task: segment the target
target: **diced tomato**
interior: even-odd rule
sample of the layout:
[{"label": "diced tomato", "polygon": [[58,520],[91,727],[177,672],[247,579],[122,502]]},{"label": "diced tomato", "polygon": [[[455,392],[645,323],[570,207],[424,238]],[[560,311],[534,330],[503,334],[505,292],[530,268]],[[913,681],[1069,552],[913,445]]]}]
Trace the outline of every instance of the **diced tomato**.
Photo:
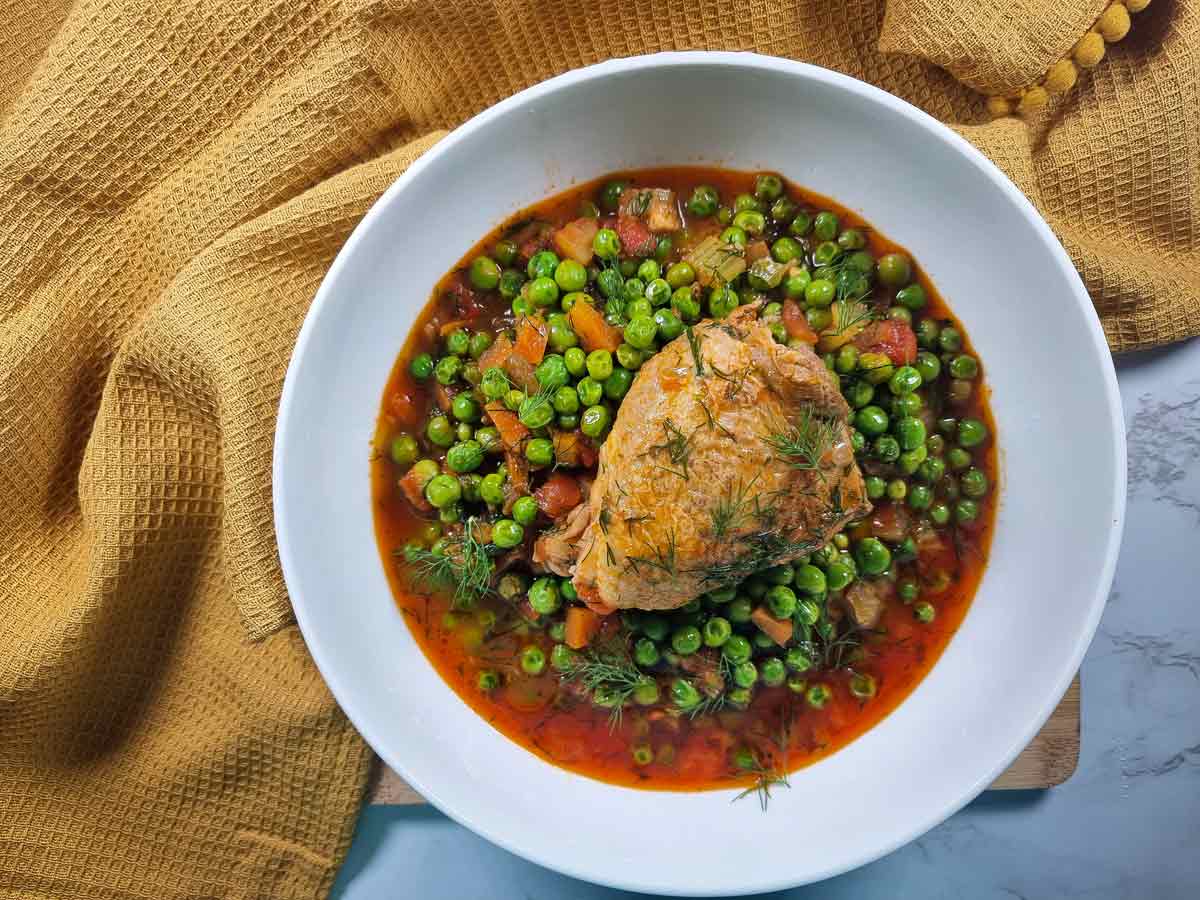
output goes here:
[{"label": "diced tomato", "polygon": [[552,519],[557,519],[578,505],[582,500],[582,493],[576,479],[560,472],[556,472],[550,476],[544,484],[533,493],[539,507],[545,515]]},{"label": "diced tomato", "polygon": [[[449,280],[445,296],[452,300],[452,314],[457,321],[447,325],[461,326],[476,318],[485,311],[477,293],[469,284],[461,272],[456,272]],[[449,333],[443,325],[442,335]]]},{"label": "diced tomato", "polygon": [[889,318],[872,323],[859,334],[854,343],[860,351],[883,353],[896,365],[907,365],[915,361],[917,354],[917,341],[914,333],[909,325],[899,320]]},{"label": "diced tomato", "polygon": [[417,425],[427,404],[427,398],[424,391],[419,387],[403,385],[399,387],[391,396],[388,402],[389,410],[399,424],[407,426]]},{"label": "diced tomato", "polygon": [[416,509],[423,512],[431,512],[434,508],[424,496],[424,485],[414,466],[398,481],[398,486],[408,502]]},{"label": "diced tomato", "polygon": [[599,229],[599,223],[596,218],[584,217],[569,222],[556,231],[553,238],[555,246],[562,255],[585,265],[589,264],[593,257],[593,240]]},{"label": "diced tomato", "polygon": [[646,225],[639,219],[628,216],[619,216],[616,225],[616,229],[624,254],[639,257],[649,256],[655,249],[657,242]]},{"label": "diced tomato", "polygon": [[787,299],[782,306],[781,321],[790,338],[796,338],[814,346],[818,340],[818,335],[810,326],[800,306],[795,300]]}]

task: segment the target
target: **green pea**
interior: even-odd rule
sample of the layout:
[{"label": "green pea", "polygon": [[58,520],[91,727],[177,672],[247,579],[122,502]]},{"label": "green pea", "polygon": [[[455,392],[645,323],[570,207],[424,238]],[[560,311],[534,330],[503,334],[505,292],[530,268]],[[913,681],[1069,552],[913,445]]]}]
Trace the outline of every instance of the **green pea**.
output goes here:
[{"label": "green pea", "polygon": [[813,223],[813,218],[808,212],[800,211],[794,217],[788,227],[788,233],[795,237],[800,237],[806,235]]},{"label": "green pea", "polygon": [[764,231],[766,223],[764,215],[756,210],[745,209],[735,215],[733,219],[733,226],[741,229],[749,235],[759,235]]},{"label": "green pea", "polygon": [[647,356],[653,352],[653,348],[643,351],[635,348],[627,343],[621,343],[618,347],[616,354],[617,363],[622,367],[631,371],[638,369],[642,364]]},{"label": "green pea", "polygon": [[939,481],[945,474],[946,468],[946,464],[943,460],[936,457],[927,457],[918,467],[915,473],[915,477],[926,484],[933,484]]},{"label": "green pea", "polygon": [[813,667],[813,663],[811,658],[807,652],[799,647],[794,647],[787,650],[785,654],[785,664],[787,668],[795,672],[802,672],[807,671]]},{"label": "green pea", "polygon": [[777,239],[771,246],[771,255],[778,263],[787,263],[795,259],[802,259],[804,251],[800,243],[791,237],[785,236]]},{"label": "green pea", "polygon": [[605,260],[617,259],[621,249],[619,237],[613,229],[603,228],[598,231],[593,240],[593,250],[598,258]]},{"label": "green pea", "polygon": [[618,297],[622,295],[624,288],[624,281],[619,272],[613,269],[605,269],[599,273],[596,280],[597,286],[603,296],[610,299]]},{"label": "green pea", "polygon": [[759,200],[769,203],[773,202],[781,197],[783,190],[782,180],[778,175],[771,173],[761,173],[756,176],[754,196]]},{"label": "green pea", "polygon": [[778,618],[790,618],[795,611],[797,600],[796,595],[791,588],[781,585],[776,585],[766,592],[765,599],[772,615]]},{"label": "green pea", "polygon": [[820,709],[824,707],[832,697],[832,691],[828,686],[822,683],[812,684],[806,691],[805,696],[806,702],[815,709]]},{"label": "green pea", "polygon": [[453,444],[447,453],[446,462],[448,468],[457,473],[462,473],[474,471],[482,464],[484,453],[482,446],[475,439]]},{"label": "green pea", "polygon": [[813,252],[813,261],[816,266],[829,266],[841,255],[842,251],[840,247],[835,242],[829,241],[824,241],[817,246]]},{"label": "green pea", "polygon": [[735,225],[731,225],[724,230],[719,237],[722,243],[744,248],[748,241],[748,236],[746,231],[742,228]]},{"label": "green pea", "polygon": [[876,438],[872,446],[873,454],[880,460],[886,463],[896,462],[902,452],[900,448],[899,443],[895,438],[887,434],[883,434]]},{"label": "green pea", "polygon": [[[580,401],[585,406],[594,406],[600,403],[603,396],[603,388],[601,382],[590,375],[581,379],[576,386]],[[609,366],[611,370],[611,355],[609,355]],[[591,369],[589,354],[589,370]],[[609,351],[602,351],[607,355]]]},{"label": "green pea", "polygon": [[898,291],[896,295],[896,301],[905,308],[911,311],[915,311],[923,308],[927,302],[927,297],[925,292],[921,285],[913,283],[907,286]]},{"label": "green pea", "polygon": [[747,661],[737,664],[734,668],[733,674],[734,682],[740,687],[747,688],[751,687],[757,682],[759,675],[757,668],[752,661]]},{"label": "green pea", "polygon": [[775,222],[780,223],[790,222],[796,214],[797,206],[791,199],[785,196],[780,196],[772,205],[770,209],[770,216]]},{"label": "green pea", "polygon": [[939,434],[933,434],[928,437],[926,441],[926,446],[930,455],[939,456],[945,451],[946,445],[945,438]]},{"label": "green pea", "polygon": [[599,438],[606,430],[610,421],[610,414],[606,406],[600,405],[593,405],[585,409],[580,418],[580,429],[585,436],[592,438]]},{"label": "green pea", "polygon": [[439,415],[429,420],[426,429],[426,436],[429,441],[436,446],[445,448],[450,446],[454,441],[454,430],[447,417]]},{"label": "green pea", "polygon": [[743,624],[750,621],[753,610],[753,605],[750,597],[739,596],[729,603],[727,615],[731,622],[739,624]]},{"label": "green pea", "polygon": [[817,214],[813,222],[813,234],[819,241],[831,241],[836,238],[839,228],[839,219],[837,215],[828,211],[824,211]]},{"label": "green pea", "polygon": [[717,285],[710,290],[708,301],[710,315],[714,318],[723,318],[739,306],[739,299],[737,293],[731,288],[725,285]]},{"label": "green pea", "polygon": [[957,479],[950,477],[945,477],[937,486],[941,494],[949,500],[952,501],[959,499],[961,492]]},{"label": "green pea", "polygon": [[683,333],[684,325],[678,316],[671,309],[665,308],[656,311],[653,317],[657,327],[658,337],[665,342],[669,342]]},{"label": "green pea", "polygon": [[959,447],[953,447],[946,454],[946,460],[950,468],[955,471],[966,469],[972,464],[972,457],[969,452]]},{"label": "green pea", "polygon": [[[648,706],[658,702],[660,695],[658,685],[654,680],[647,678],[639,682],[635,687],[632,695],[635,703],[642,706]],[[653,759],[653,753],[649,745],[640,745],[633,750],[635,762],[641,765],[649,764]]]},{"label": "green pea", "polygon": [[586,353],[580,348],[576,346],[572,346],[563,352],[564,362],[569,373],[573,377],[578,378],[583,376],[587,373],[586,360]]},{"label": "green pea", "polygon": [[569,349],[576,348],[578,344],[578,337],[573,330],[565,316],[550,316],[548,323],[548,342],[552,350],[562,354]]},{"label": "green pea", "polygon": [[960,484],[962,492],[966,497],[974,499],[982,498],[988,492],[989,486],[988,478],[982,470],[972,467],[960,476]]},{"label": "green pea", "polygon": [[888,309],[887,314],[888,318],[906,323],[911,325],[912,317],[911,312],[907,309],[901,306],[893,306]]},{"label": "green pea", "polygon": [[552,279],[559,263],[559,258],[553,251],[543,250],[534,254],[528,262],[526,271],[530,280],[544,277]]},{"label": "green pea", "polygon": [[522,496],[515,501],[512,508],[512,518],[523,526],[528,526],[533,524],[536,520],[538,513],[538,506],[536,500],[530,496]]},{"label": "green pea", "polygon": [[981,445],[988,437],[988,431],[985,425],[980,420],[969,418],[959,419],[957,430],[957,441],[960,446],[966,448],[971,448]]},{"label": "green pea", "polygon": [[604,396],[612,400],[620,400],[626,394],[634,379],[634,373],[623,367],[618,366],[603,383]]},{"label": "green pea", "polygon": [[458,479],[446,474],[438,474],[431,479],[425,488],[425,496],[429,503],[439,509],[453,505],[461,499],[462,491]]},{"label": "green pea", "polygon": [[609,212],[613,212],[617,210],[619,205],[621,195],[625,188],[629,186],[627,181],[623,180],[614,180],[606,183],[602,189],[601,194],[601,205],[603,209]]},{"label": "green pea", "polygon": [[822,572],[820,568],[812,565],[802,565],[795,570],[795,584],[797,589],[805,593],[815,595],[824,594],[827,588],[827,582],[826,573]]},{"label": "green pea", "polygon": [[856,409],[860,409],[868,405],[874,397],[875,391],[874,387],[866,381],[854,381],[849,383],[845,389],[845,396],[849,404]]},{"label": "green pea", "polygon": [[826,569],[825,574],[827,584],[829,591],[839,591],[844,589],[854,581],[855,574],[851,566],[839,560],[829,563]]},{"label": "green pea", "polygon": [[561,604],[557,584],[550,578],[544,577],[535,580],[529,589],[528,598],[530,605],[534,611],[541,615],[548,615],[557,611]]},{"label": "green pea", "polygon": [[835,370],[841,374],[848,374],[854,371],[858,364],[859,352],[857,348],[852,344],[846,344],[839,349],[836,355],[835,362]]},{"label": "green pea", "polygon": [[814,279],[805,287],[804,294],[806,303],[811,307],[824,308],[829,307],[833,302],[836,290],[833,282],[823,279]]},{"label": "green pea", "polygon": [[457,441],[470,441],[473,437],[473,430],[470,424],[461,421],[455,428],[455,436]]},{"label": "green pea", "polygon": [[485,256],[479,256],[474,259],[469,268],[469,280],[474,287],[481,290],[488,291],[495,289],[498,285],[501,271],[499,265],[493,260]]},{"label": "green pea", "polygon": [[937,356],[930,352],[923,350],[918,353],[912,366],[919,374],[924,384],[932,383],[939,376],[941,369],[941,363]]},{"label": "green pea", "polygon": [[566,431],[573,431],[578,427],[579,421],[579,415],[576,413],[559,414],[557,418],[557,424],[560,429]]},{"label": "green pea", "polygon": [[671,638],[671,645],[675,652],[681,655],[689,655],[695,653],[700,647],[702,643],[702,638],[699,630],[695,626],[687,625],[679,628],[674,631]]},{"label": "green pea", "polygon": [[942,328],[938,336],[938,343],[941,350],[947,352],[958,352],[962,346],[962,337],[960,332],[955,328],[951,326],[947,326]]},{"label": "green pea", "polygon": [[677,678],[671,683],[671,694],[673,703],[680,709],[691,709],[699,704],[701,699],[699,692],[687,679]]},{"label": "green pea", "polygon": [[922,318],[915,326],[915,331],[918,343],[922,348],[932,349],[937,346],[940,331],[940,327],[936,321],[931,318]]},{"label": "green pea", "polygon": [[500,506],[504,501],[503,477],[496,473],[492,473],[483,477],[480,487],[480,496],[483,501],[493,506]]},{"label": "green pea", "polygon": [[524,527],[512,519],[500,519],[493,525],[492,534],[492,541],[498,548],[509,549],[518,546],[524,540]]},{"label": "green pea", "polygon": [[468,393],[462,393],[455,396],[451,402],[451,411],[453,416],[460,421],[467,422],[473,422],[479,420],[480,412],[478,405]]},{"label": "green pea", "polygon": [[483,372],[479,387],[487,400],[501,400],[510,388],[510,382],[502,369],[493,365]]},{"label": "green pea", "polygon": [[928,509],[933,500],[933,494],[931,490],[928,486],[922,484],[912,485],[908,492],[908,505],[915,510],[923,510]]},{"label": "green pea", "polygon": [[546,659],[545,654],[541,647],[534,645],[530,645],[523,649],[520,658],[520,665],[522,670],[527,674],[533,676],[539,675],[544,670],[546,663]]},{"label": "green pea", "polygon": [[893,397],[892,403],[892,414],[902,417],[909,416],[914,416],[920,413],[924,405],[924,402],[920,394],[915,392]]},{"label": "green pea", "polygon": [[860,408],[855,415],[854,420],[855,427],[868,437],[873,437],[884,434],[888,430],[889,418],[881,407],[873,405]]},{"label": "green pea", "polygon": [[543,390],[554,390],[567,384],[570,379],[570,374],[567,369],[562,356],[558,354],[547,354],[535,369],[535,376]]},{"label": "green pea", "polygon": [[874,257],[867,250],[858,250],[849,253],[844,260],[845,268],[859,273],[865,279],[869,280],[874,273],[876,264]]},{"label": "green pea", "polygon": [[914,616],[919,623],[928,624],[932,622],[937,614],[932,604],[926,601],[915,603],[913,609]]},{"label": "green pea", "polygon": [[665,639],[670,630],[668,622],[662,615],[648,613],[641,618],[641,630],[648,637],[655,641],[660,642]]},{"label": "green pea", "polygon": [[508,301],[513,301],[518,297],[525,282],[525,277],[520,271],[513,269],[505,269],[502,273],[499,282],[499,290],[501,297]]},{"label": "green pea", "polygon": [[575,388],[569,385],[564,385],[556,390],[553,396],[552,404],[556,412],[566,415],[573,414],[577,412],[579,408],[579,399],[578,394]]},{"label": "green pea", "polygon": [[905,451],[912,450],[918,447],[923,447],[926,436],[926,430],[922,420],[914,416],[906,416],[896,421],[893,430],[899,442],[901,449]]},{"label": "green pea", "polygon": [[703,630],[703,640],[705,645],[711,647],[721,647],[728,641],[732,634],[732,626],[728,620],[719,616],[713,616],[705,623]]},{"label": "green pea", "polygon": [[954,510],[954,516],[956,521],[960,524],[968,524],[974,522],[977,518],[979,514],[979,505],[976,500],[968,498],[962,498],[955,503]]},{"label": "green pea", "polygon": [[656,665],[660,659],[660,652],[654,641],[647,637],[644,637],[637,640],[634,645],[634,660],[637,665],[644,667],[650,667]]},{"label": "green pea", "polygon": [[907,365],[898,367],[889,380],[889,388],[893,395],[902,395],[910,393],[920,388],[922,384],[922,377],[916,368]]},{"label": "green pea", "polygon": [[674,290],[692,284],[695,280],[695,272],[693,267],[688,262],[677,262],[669,267],[667,271],[665,280],[670,287]]},{"label": "green pea", "polygon": [[494,670],[486,669],[480,671],[477,676],[477,686],[480,691],[487,693],[496,689],[500,683],[500,677]]},{"label": "green pea", "polygon": [[392,461],[398,465],[406,466],[411,464],[419,457],[419,447],[416,440],[408,433],[399,433],[391,441],[389,450]]},{"label": "green pea", "polygon": [[762,662],[760,674],[764,684],[770,687],[776,687],[782,685],[786,679],[787,671],[784,662],[776,657],[769,657]]},{"label": "green pea", "polygon": [[645,299],[649,301],[652,307],[661,307],[666,305],[670,300],[672,295],[672,291],[671,287],[667,281],[661,278],[656,278],[647,284],[645,290]]},{"label": "green pea", "polygon": [[525,455],[528,462],[535,467],[549,466],[554,460],[554,450],[552,441],[547,438],[533,438],[526,443]]},{"label": "green pea", "polygon": [[[559,672],[567,671],[575,667],[577,663],[578,655],[563,643],[556,643],[551,651],[550,658],[550,664],[552,668]],[[553,632],[554,627],[562,623],[555,623],[555,626],[551,626],[551,631]]]},{"label": "green pea", "polygon": [[909,283],[912,279],[912,270],[910,260],[902,253],[889,253],[881,257],[877,264],[877,274],[880,282],[887,287],[898,288]]},{"label": "green pea", "polygon": [[434,372],[434,362],[430,353],[421,353],[414,357],[410,363],[409,370],[413,377],[419,380],[424,380],[429,378]]},{"label": "green pea", "polygon": [[527,396],[522,399],[518,409],[518,418],[527,428],[534,429],[545,427],[553,420],[555,414],[553,406],[549,396],[545,394],[538,394],[533,396]]},{"label": "green pea", "polygon": [[718,209],[720,202],[719,194],[714,186],[701,184],[697,186],[693,191],[687,205],[687,210],[691,215],[702,218],[712,216]]},{"label": "green pea", "polygon": [[637,315],[632,318],[624,331],[625,340],[633,347],[639,349],[647,349],[652,345],[657,335],[657,324],[650,315]]},{"label": "green pea", "polygon": [[737,665],[749,660],[753,651],[749,639],[736,634],[729,637],[722,647],[721,651],[723,656],[732,664]]},{"label": "green pea", "polygon": [[895,372],[895,368],[888,357],[884,354],[872,352],[860,353],[859,368],[863,373],[863,377],[870,383],[876,385],[889,382]]},{"label": "green pea", "polygon": [[878,575],[887,570],[891,563],[891,553],[885,545],[876,538],[870,537],[860,540],[855,547],[855,560],[860,570],[869,575]]},{"label": "green pea", "polygon": [[470,337],[469,332],[464,329],[457,329],[446,336],[445,341],[446,348],[448,353],[460,356],[467,353],[470,341]]},{"label": "green pea", "polygon": [[438,382],[444,386],[448,386],[454,383],[462,373],[463,365],[462,360],[457,356],[450,355],[442,357],[435,366],[434,373]]},{"label": "green pea", "polygon": [[701,309],[700,304],[694,294],[692,287],[688,286],[682,286],[673,292],[671,304],[682,320],[689,322],[694,322],[700,318]]},{"label": "green pea", "polygon": [[812,280],[811,275],[806,268],[801,268],[790,273],[785,280],[783,286],[785,295],[790,298],[795,299],[799,299],[805,296],[807,288]]},{"label": "green pea", "polygon": [[543,308],[553,306],[559,299],[559,287],[552,277],[539,277],[530,282],[527,287],[527,295],[530,302],[536,307]]},{"label": "green pea", "polygon": [[977,360],[972,356],[966,354],[962,354],[952,359],[948,367],[951,377],[958,379],[973,379],[977,377],[979,372],[979,366]]},{"label": "green pea", "polygon": [[848,251],[860,250],[866,246],[866,238],[862,231],[852,228],[847,228],[838,235],[837,242],[842,249]]},{"label": "green pea", "polygon": [[942,526],[948,523],[951,513],[949,505],[942,501],[936,501],[931,506],[928,513],[931,521],[936,525]]}]

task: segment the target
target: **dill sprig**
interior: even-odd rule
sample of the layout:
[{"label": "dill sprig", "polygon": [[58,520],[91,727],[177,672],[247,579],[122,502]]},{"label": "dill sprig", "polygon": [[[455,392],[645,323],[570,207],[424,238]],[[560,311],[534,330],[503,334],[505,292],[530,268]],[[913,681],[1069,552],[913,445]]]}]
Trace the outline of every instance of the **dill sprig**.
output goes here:
[{"label": "dill sprig", "polygon": [[813,414],[811,407],[805,407],[798,423],[794,425],[783,424],[778,429],[762,436],[763,441],[771,447],[779,458],[793,468],[801,470],[814,470],[819,468],[820,460],[832,449],[837,431],[833,421]]},{"label": "dill sprig", "polygon": [[466,522],[461,534],[444,537],[444,549],[436,553],[426,548],[410,547],[397,551],[410,566],[410,574],[417,581],[428,586],[452,591],[452,609],[469,608],[490,591],[491,578],[495,568],[491,556],[499,550],[491,545],[484,544],[475,537],[476,517],[471,517]]},{"label": "dill sprig", "polygon": [[656,466],[664,471],[676,475],[686,481],[690,479],[690,473],[688,467],[691,452],[690,437],[682,432],[672,419],[668,418],[663,422],[665,437],[664,443],[651,446],[644,456],[655,451],[665,451],[672,465],[678,468],[673,469],[665,466]]},{"label": "dill sprig", "polygon": [[[727,485],[724,494],[710,510],[713,537],[722,539],[740,527],[748,518],[750,514],[749,504],[750,498],[748,493],[761,476],[760,471],[747,484],[739,477],[736,488],[733,484]],[[755,495],[756,501],[759,495]]]},{"label": "dill sprig", "polygon": [[636,572],[640,572],[639,565],[645,565],[661,571],[673,577],[677,574],[677,548],[675,532],[673,526],[668,535],[665,548],[660,545],[653,545],[641,538],[642,543],[650,552],[650,556],[642,556],[626,555],[626,562],[627,568],[631,568]]},{"label": "dill sprig", "polygon": [[736,754],[735,761],[740,769],[756,777],[753,784],[735,796],[731,802],[735,802],[753,794],[758,798],[761,811],[766,812],[770,801],[772,787],[790,788],[787,772],[792,719],[792,711],[790,702],[781,712],[779,733],[772,740],[775,746],[765,754],[755,749],[744,749]]},{"label": "dill sprig", "polygon": [[605,699],[612,702],[609,725],[614,729],[620,724],[623,707],[631,698],[635,690],[648,680],[648,676],[636,665],[625,642],[617,637],[606,642],[579,651],[559,676],[563,681],[576,681],[590,693],[600,692],[608,695]]},{"label": "dill sprig", "polygon": [[685,329],[685,332],[694,362],[697,376],[704,377],[704,370],[701,343],[701,337],[695,331],[692,325],[688,324]]}]

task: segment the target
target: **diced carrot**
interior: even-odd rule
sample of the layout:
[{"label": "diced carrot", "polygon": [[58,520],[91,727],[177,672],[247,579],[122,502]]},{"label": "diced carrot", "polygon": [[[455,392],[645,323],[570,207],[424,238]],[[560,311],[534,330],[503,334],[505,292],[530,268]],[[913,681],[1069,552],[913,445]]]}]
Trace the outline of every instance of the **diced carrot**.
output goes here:
[{"label": "diced carrot", "polygon": [[614,353],[623,341],[621,332],[607,323],[599,311],[587,303],[582,301],[574,304],[568,314],[571,327],[578,336],[585,351],[591,352],[600,348]]},{"label": "diced carrot", "polygon": [[415,466],[398,480],[398,486],[408,502],[416,509],[423,512],[431,512],[434,508],[424,496],[425,481],[421,478]]},{"label": "diced carrot", "polygon": [[913,331],[910,326],[899,320],[890,318],[871,323],[854,341],[859,350],[886,354],[895,365],[907,365],[915,361],[917,354],[917,342]]},{"label": "diced carrot", "polygon": [[751,264],[759,259],[767,257],[771,254],[767,242],[759,240],[746,243],[744,258],[747,264]]},{"label": "diced carrot", "polygon": [[551,434],[554,450],[554,459],[557,466],[577,467],[581,465],[581,448],[585,440],[578,430],[568,431],[552,428]]},{"label": "diced carrot", "polygon": [[545,515],[552,519],[557,519],[578,505],[582,500],[582,493],[576,479],[557,471],[550,476],[544,484],[533,493],[539,507]]},{"label": "diced carrot", "polygon": [[514,348],[516,353],[532,365],[537,365],[542,361],[548,340],[548,329],[544,321],[539,316],[527,316],[522,319],[517,328],[517,337]]},{"label": "diced carrot", "polygon": [[515,448],[528,436],[529,430],[520,422],[517,414],[509,410],[499,401],[494,401],[485,407],[488,414],[500,435],[503,446],[510,448]]},{"label": "diced carrot", "polygon": [[513,350],[512,341],[504,334],[500,334],[493,343],[479,358],[478,365],[480,372],[486,372],[489,368],[501,366]]},{"label": "diced carrot", "polygon": [[569,222],[556,231],[553,238],[554,244],[561,254],[584,265],[589,264],[593,257],[593,241],[599,229],[599,223],[596,218],[584,217]]},{"label": "diced carrot", "polygon": [[816,344],[818,340],[818,335],[810,326],[800,306],[795,300],[787,299],[782,306],[781,321],[790,338],[797,338],[809,344]]},{"label": "diced carrot", "polygon": [[590,609],[585,607],[572,606],[567,609],[565,621],[565,642],[571,649],[581,649],[587,646],[598,631],[601,623],[601,617]]},{"label": "diced carrot", "polygon": [[622,215],[617,218],[616,229],[623,252],[628,256],[642,257],[650,255],[655,249],[657,242],[646,225],[640,219]]},{"label": "diced carrot", "polygon": [[760,606],[754,609],[751,614],[751,621],[781,647],[786,645],[793,635],[793,625],[790,619],[777,619],[764,607]]},{"label": "diced carrot", "polygon": [[389,410],[399,424],[407,426],[415,425],[421,419],[426,403],[425,393],[422,389],[410,386],[402,386],[392,394],[388,401]]}]

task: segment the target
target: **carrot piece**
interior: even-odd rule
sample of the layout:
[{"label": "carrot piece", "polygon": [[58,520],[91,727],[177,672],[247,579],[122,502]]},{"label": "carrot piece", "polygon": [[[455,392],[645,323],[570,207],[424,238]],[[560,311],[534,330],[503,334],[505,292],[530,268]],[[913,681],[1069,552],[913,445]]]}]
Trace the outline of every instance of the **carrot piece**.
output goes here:
[{"label": "carrot piece", "polygon": [[407,426],[415,425],[420,421],[427,398],[425,392],[419,387],[402,386],[388,398],[388,406],[389,410],[399,424]]},{"label": "carrot piece", "polygon": [[803,311],[795,300],[788,299],[784,301],[781,317],[782,323],[790,338],[798,338],[809,344],[817,344],[818,336],[808,323]]},{"label": "carrot piece", "polygon": [[623,340],[621,332],[607,323],[599,312],[589,304],[581,301],[574,304],[568,314],[571,327],[579,337],[585,351],[590,352],[599,349],[615,352]]},{"label": "carrot piece", "polygon": [[780,619],[773,617],[765,607],[760,606],[751,612],[751,619],[758,628],[766,634],[781,647],[786,645],[793,635],[793,625],[790,619]]},{"label": "carrot piece", "polygon": [[518,446],[530,432],[520,421],[517,414],[509,410],[500,401],[494,401],[487,404],[485,408],[497,430],[505,447],[514,448]]},{"label": "carrot piece", "polygon": [[532,365],[537,365],[542,361],[548,341],[548,329],[541,317],[533,316],[527,316],[522,319],[517,329],[517,337],[514,348],[516,353]]},{"label": "carrot piece", "polygon": [[584,217],[567,223],[555,232],[553,239],[555,247],[566,257],[585,265],[589,264],[593,257],[593,241],[599,229],[599,223],[596,218]]},{"label": "carrot piece", "polygon": [[424,496],[425,482],[417,471],[417,467],[413,466],[398,482],[398,486],[408,502],[416,509],[423,512],[431,512],[434,508]]},{"label": "carrot piece", "polygon": [[479,358],[478,365],[480,372],[486,372],[489,368],[501,366],[513,351],[513,342],[502,332],[493,343]]},{"label": "carrot piece", "polygon": [[571,649],[581,649],[587,646],[599,630],[601,623],[601,617],[590,609],[584,607],[572,606],[567,609],[565,623],[565,642]]}]

